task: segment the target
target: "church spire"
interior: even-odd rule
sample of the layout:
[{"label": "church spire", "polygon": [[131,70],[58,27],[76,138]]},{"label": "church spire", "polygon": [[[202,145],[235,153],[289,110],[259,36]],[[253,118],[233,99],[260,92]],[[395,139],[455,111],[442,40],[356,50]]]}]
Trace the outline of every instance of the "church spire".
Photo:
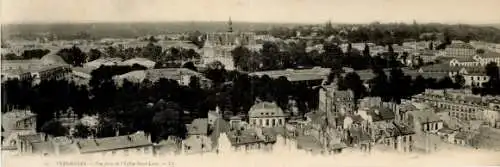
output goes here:
[{"label": "church spire", "polygon": [[233,32],[232,21],[230,16],[229,19],[228,24],[229,28],[229,32]]}]

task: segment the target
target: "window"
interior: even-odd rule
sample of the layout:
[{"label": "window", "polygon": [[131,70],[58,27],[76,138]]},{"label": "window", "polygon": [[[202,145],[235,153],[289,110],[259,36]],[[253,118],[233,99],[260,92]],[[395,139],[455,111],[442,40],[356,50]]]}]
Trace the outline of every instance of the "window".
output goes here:
[{"label": "window", "polygon": [[269,119],[266,119],[266,124],[264,125],[269,126]]},{"label": "window", "polygon": [[283,123],[282,124],[282,119],[278,119],[278,125],[282,125]]},{"label": "window", "polygon": [[261,119],[259,119],[259,125],[263,125],[263,120]]},{"label": "window", "polygon": [[272,126],[276,126],[276,120],[274,119],[272,119]]}]

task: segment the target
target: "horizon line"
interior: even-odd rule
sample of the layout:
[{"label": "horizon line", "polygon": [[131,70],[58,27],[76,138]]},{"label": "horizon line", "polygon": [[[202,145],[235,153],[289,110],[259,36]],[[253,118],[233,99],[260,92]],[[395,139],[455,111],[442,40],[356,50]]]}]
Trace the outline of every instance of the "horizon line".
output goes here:
[{"label": "horizon line", "polygon": [[[330,20],[326,20],[322,22],[298,22],[276,21],[261,21],[263,22],[255,21],[232,20],[232,23],[243,23],[266,24],[287,24],[310,25],[324,24],[330,22],[336,25],[364,25],[376,23],[385,24],[412,24],[414,21],[418,24],[431,24],[454,25],[491,25],[500,24],[500,22],[480,23],[453,22],[426,21],[421,21],[415,20],[409,21],[396,20],[390,21],[379,21],[375,20],[368,22],[335,22]],[[42,24],[132,24],[151,23],[155,24],[160,23],[211,23],[226,22],[228,21],[216,20],[175,20],[153,21],[149,20],[141,21],[89,21],[83,20],[81,21],[38,21],[12,22],[2,23],[1,26],[8,25],[19,25]]]}]

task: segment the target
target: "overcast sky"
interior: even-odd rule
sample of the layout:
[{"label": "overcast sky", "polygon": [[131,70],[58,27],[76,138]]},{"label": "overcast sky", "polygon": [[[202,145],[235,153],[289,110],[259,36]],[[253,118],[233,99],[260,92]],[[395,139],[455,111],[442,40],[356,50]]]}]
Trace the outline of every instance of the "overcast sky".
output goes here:
[{"label": "overcast sky", "polygon": [[319,23],[327,21],[347,23],[364,23],[376,21],[385,22],[410,22],[414,19],[418,22],[434,22],[480,24],[485,23],[500,23],[500,0],[1,0],[1,15],[3,23],[42,22],[110,22],[161,21],[226,21],[230,15],[234,21],[267,22]]}]

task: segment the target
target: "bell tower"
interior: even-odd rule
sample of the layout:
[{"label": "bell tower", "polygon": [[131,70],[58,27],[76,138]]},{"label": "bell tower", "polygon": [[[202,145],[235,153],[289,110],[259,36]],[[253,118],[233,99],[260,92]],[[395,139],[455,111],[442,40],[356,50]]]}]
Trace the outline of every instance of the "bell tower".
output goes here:
[{"label": "bell tower", "polygon": [[228,29],[229,27],[228,32],[233,32],[232,22],[231,17],[229,17],[228,24]]}]

